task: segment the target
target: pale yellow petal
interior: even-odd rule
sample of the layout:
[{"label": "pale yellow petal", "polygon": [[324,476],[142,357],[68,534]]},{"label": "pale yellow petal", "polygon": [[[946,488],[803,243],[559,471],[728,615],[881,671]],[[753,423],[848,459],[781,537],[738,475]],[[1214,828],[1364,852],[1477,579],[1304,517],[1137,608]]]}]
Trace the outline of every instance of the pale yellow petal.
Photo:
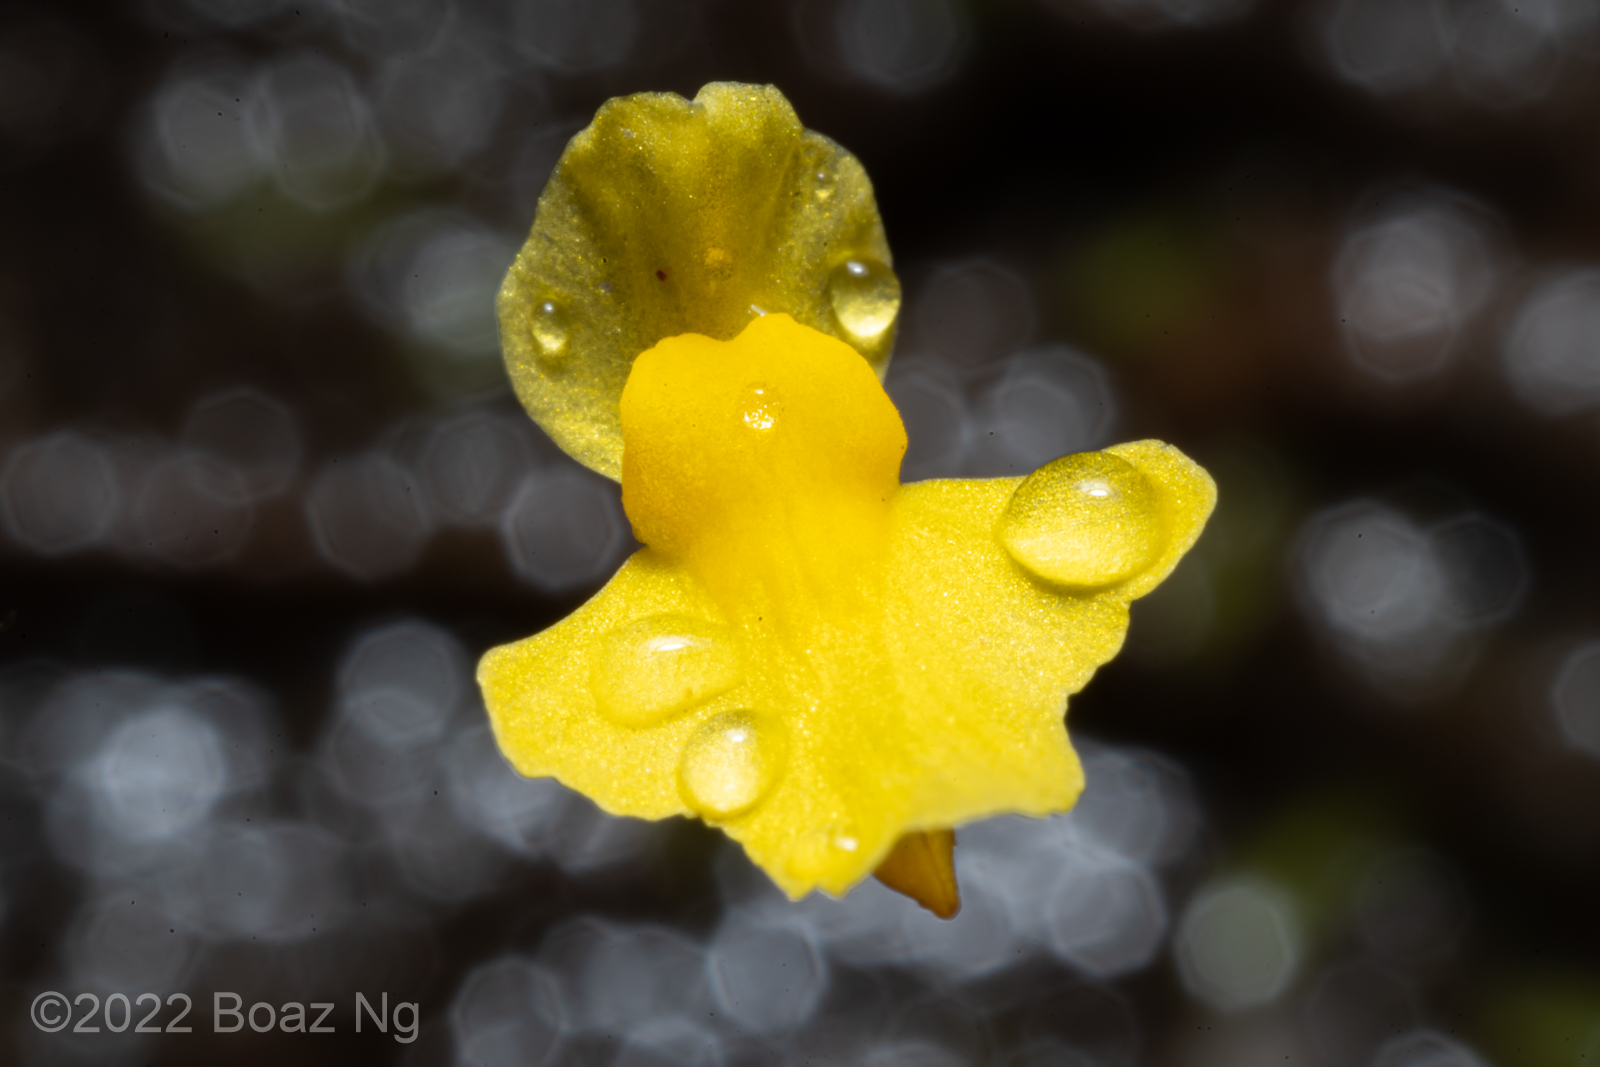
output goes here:
[{"label": "pale yellow petal", "polygon": [[882,376],[893,345],[901,297],[869,180],[856,158],[825,137],[804,129],[786,99],[774,87],[713,82],[690,101],[671,93],[647,93],[610,100],[570,143],[544,189],[529,238],[506,277],[497,301],[501,342],[511,379],[524,406],[562,448],[595,471],[620,479],[622,441],[617,405],[635,358],[662,339],[692,332],[727,341],[763,312],[780,312],[851,344]]}]

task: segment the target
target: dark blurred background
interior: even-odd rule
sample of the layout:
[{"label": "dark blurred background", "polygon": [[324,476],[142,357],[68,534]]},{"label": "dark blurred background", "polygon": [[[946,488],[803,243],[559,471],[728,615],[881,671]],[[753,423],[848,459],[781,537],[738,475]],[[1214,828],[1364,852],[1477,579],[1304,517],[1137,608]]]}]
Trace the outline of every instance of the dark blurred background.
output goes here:
[{"label": "dark blurred background", "polygon": [[[1600,580],[1594,499],[1600,471],[1600,5],[1570,0],[132,0],[126,3],[0,5],[0,1061],[10,1063],[835,1064],[1117,1067],[1577,1067],[1600,1062]],[[714,80],[775,82],[807,123],[857,153],[872,176],[906,296],[888,385],[909,427],[905,479],[1020,473],[1066,452],[1157,435],[1203,461],[1220,484],[1220,509],[1191,557],[1135,612],[1126,650],[1071,702],[1089,790],[1072,816],[964,828],[956,851],[967,907],[946,925],[872,882],[842,901],[785,902],[722,836],[693,823],[614,820],[553,783],[517,780],[495,753],[471,673],[481,651],[545,627],[591,595],[633,547],[615,487],[562,456],[516,406],[499,360],[492,299],[564,142],[607,96]],[[293,1033],[292,1002],[334,1002],[334,1034]],[[235,992],[254,1029],[212,1033],[215,992]],[[62,992],[99,1032],[45,1031]],[[385,1015],[354,1033],[357,991]]]}]

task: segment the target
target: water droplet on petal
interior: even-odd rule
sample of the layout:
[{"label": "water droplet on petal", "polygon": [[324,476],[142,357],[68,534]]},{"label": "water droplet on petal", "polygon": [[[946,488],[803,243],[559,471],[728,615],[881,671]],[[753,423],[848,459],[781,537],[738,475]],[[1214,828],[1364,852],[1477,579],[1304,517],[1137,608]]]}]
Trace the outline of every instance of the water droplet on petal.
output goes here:
[{"label": "water droplet on petal", "polygon": [[901,303],[900,285],[892,270],[876,259],[862,256],[844,261],[834,268],[829,279],[829,299],[837,320],[851,338],[859,343],[868,344],[878,342],[895,323]]},{"label": "water droplet on petal", "polygon": [[541,358],[550,362],[560,362],[568,353],[569,335],[565,313],[554,301],[546,300],[534,305],[530,313],[531,330]]},{"label": "water droplet on petal", "polygon": [[736,685],[740,675],[737,646],[732,631],[716,624],[679,615],[666,614],[647,617],[607,633],[592,663],[590,687],[602,716],[619,725],[638,728],[666,722]]},{"label": "water droplet on petal", "polygon": [[682,753],[679,774],[681,796],[694,811],[709,820],[726,819],[750,810],[764,798],[780,775],[783,748],[780,725],[746,710],[720,714],[708,720],[691,736]]},{"label": "water droplet on petal", "polygon": [[854,866],[857,861],[856,854],[861,848],[860,838],[853,832],[837,825],[827,825],[807,832],[800,837],[789,854],[786,864],[789,873],[796,878],[808,881],[823,881],[842,866]]},{"label": "water droplet on petal", "polygon": [[771,430],[777,424],[781,406],[779,399],[771,388],[762,384],[753,384],[745,388],[741,398],[742,421],[753,430],[764,431]]},{"label": "water droplet on petal", "polygon": [[831,170],[820,169],[814,173],[813,195],[816,200],[824,202],[830,199],[834,193],[836,186],[836,176]]},{"label": "water droplet on petal", "polygon": [[1100,452],[1069,455],[1044,466],[1020,484],[1008,504],[996,533],[1008,551],[1023,567],[1047,581],[1075,587],[1101,587],[1125,580],[1145,569],[1166,540],[1165,524],[1156,489],[1138,468],[1116,455]]}]

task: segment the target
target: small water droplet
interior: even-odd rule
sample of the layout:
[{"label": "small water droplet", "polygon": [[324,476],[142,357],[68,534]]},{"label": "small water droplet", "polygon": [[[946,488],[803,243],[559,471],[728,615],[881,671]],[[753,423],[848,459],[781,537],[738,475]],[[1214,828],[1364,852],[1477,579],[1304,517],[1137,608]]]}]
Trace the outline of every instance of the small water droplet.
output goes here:
[{"label": "small water droplet", "polygon": [[569,334],[565,313],[554,301],[546,300],[534,305],[529,316],[532,333],[542,359],[552,362],[558,362],[566,356],[569,343]]},{"label": "small water droplet", "polygon": [[900,285],[892,270],[877,260],[865,255],[846,260],[835,267],[829,278],[829,297],[835,316],[850,338],[860,343],[874,343],[881,339],[896,321],[901,301]]},{"label": "small water droplet", "polygon": [[741,398],[742,419],[745,424],[752,429],[760,431],[770,430],[777,424],[781,406],[779,399],[771,388],[762,384],[753,384],[746,387]]},{"label": "small water droplet", "polygon": [[747,710],[720,714],[706,721],[690,738],[683,750],[679,769],[680,791],[686,803],[705,819],[726,819],[750,810],[764,798],[778,779],[783,752],[780,726]]},{"label": "small water droplet", "polygon": [[639,728],[666,722],[736,685],[740,674],[736,644],[732,632],[716,624],[680,615],[665,614],[646,617],[606,633],[591,664],[590,687],[601,715],[618,725]]},{"label": "small water droplet", "polygon": [[819,201],[826,201],[833,196],[836,186],[836,176],[831,170],[819,169],[814,175],[813,196]]},{"label": "small water droplet", "polygon": [[843,867],[850,867],[856,862],[855,857],[861,846],[860,838],[855,832],[839,825],[825,825],[806,832],[797,840],[786,861],[789,873],[797,878],[809,881],[823,880]]}]

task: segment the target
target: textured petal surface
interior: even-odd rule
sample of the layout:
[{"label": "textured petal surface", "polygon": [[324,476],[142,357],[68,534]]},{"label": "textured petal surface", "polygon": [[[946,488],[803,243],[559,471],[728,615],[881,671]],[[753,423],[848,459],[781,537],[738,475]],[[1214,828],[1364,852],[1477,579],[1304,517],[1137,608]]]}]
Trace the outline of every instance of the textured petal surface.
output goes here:
[{"label": "textured petal surface", "polygon": [[901,295],[869,180],[857,159],[820,134],[804,130],[787,100],[772,87],[713,82],[690,101],[669,92],[615,98],[601,107],[591,125],[571,139],[541,197],[531,233],[506,278],[497,301],[501,342],[511,379],[524,406],[562,448],[595,471],[619,479],[623,446],[617,405],[635,357],[663,339],[691,332],[730,340],[761,312],[780,312],[853,345],[882,376],[893,344]]},{"label": "textured petal surface", "polygon": [[[1215,501],[1215,488],[1206,473],[1172,447],[1148,440],[1058,460],[1025,479],[897,482],[905,438],[898,416],[867,364],[847,345],[779,314],[753,321],[732,343],[695,335],[670,338],[639,357],[622,399],[624,504],[643,548],[590,603],[546,632],[487,653],[478,670],[500,746],[523,774],[556,776],[614,813],[654,818],[691,812],[724,829],[793,897],[817,887],[838,895],[875,870],[904,832],[943,829],[1004,811],[1038,815],[1069,809],[1084,784],[1063,724],[1065,703],[1123,643],[1129,601],[1159,583],[1196,539]],[[616,693],[630,694],[643,711],[617,707]]]}]

